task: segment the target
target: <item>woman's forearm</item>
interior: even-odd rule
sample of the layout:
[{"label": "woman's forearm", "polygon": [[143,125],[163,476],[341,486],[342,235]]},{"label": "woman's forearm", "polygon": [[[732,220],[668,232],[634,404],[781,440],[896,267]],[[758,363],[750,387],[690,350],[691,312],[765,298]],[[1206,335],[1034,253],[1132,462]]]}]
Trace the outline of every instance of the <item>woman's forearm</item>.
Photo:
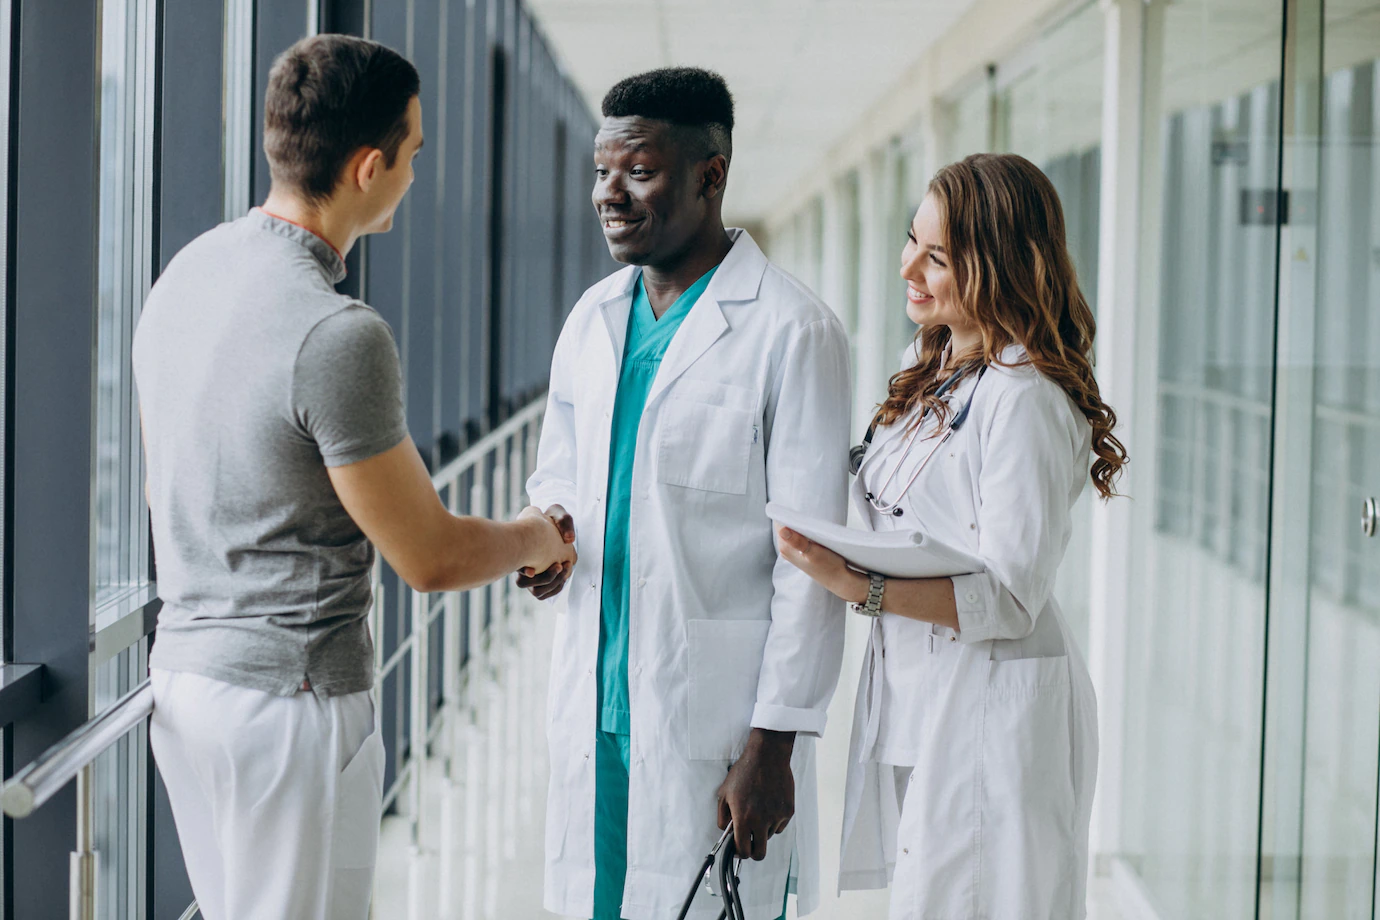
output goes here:
[{"label": "woman's forearm", "polygon": [[887,578],[880,608],[885,612],[958,630],[959,624],[952,579],[946,578],[897,579]]}]

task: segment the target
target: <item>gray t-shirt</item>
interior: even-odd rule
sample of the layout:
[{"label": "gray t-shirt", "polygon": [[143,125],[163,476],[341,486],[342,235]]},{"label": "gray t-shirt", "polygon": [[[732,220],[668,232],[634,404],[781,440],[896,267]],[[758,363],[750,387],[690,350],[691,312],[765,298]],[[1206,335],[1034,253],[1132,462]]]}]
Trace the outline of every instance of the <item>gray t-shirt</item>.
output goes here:
[{"label": "gray t-shirt", "polygon": [[342,506],[328,478],[327,467],[356,463],[394,447],[407,437],[398,354],[389,326],[374,310],[333,290],[346,270],[332,246],[308,231],[256,209],[244,218],[217,227],[192,242],[175,257],[150,292],[133,342],[133,358],[145,440],[159,593],[164,602],[150,664],[287,696],[297,691],[305,678],[320,697],[368,690],[373,684],[373,651],[367,623],[374,549]]}]

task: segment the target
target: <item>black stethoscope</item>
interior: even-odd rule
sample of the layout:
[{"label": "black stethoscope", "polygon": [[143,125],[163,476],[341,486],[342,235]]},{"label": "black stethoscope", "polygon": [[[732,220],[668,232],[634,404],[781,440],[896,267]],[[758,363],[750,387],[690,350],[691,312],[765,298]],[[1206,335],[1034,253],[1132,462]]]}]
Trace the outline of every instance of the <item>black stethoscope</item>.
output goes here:
[{"label": "black stethoscope", "polygon": [[[899,472],[919,436],[929,412],[928,407],[922,414],[908,440],[902,453],[876,493],[867,492],[865,498],[877,512],[900,517],[903,513],[900,503],[934,455],[966,422],[978,384],[987,368],[985,364],[979,368],[977,380],[967,400],[948,422],[945,431],[921,462],[894,500],[889,502],[882,497]],[[850,449],[850,473],[858,475],[878,424],[876,417],[868,427],[863,443]],[[956,371],[936,389],[935,397],[942,397],[956,386],[966,373],[967,368]]]},{"label": "black stethoscope", "polygon": [[733,826],[731,822],[706,857],[696,875],[678,916],[676,920],[685,920],[702,883],[707,887],[708,874],[717,861],[717,874],[720,892],[725,905],[718,915],[718,920],[745,920],[746,916],[739,893],[740,882],[737,872],[743,860],[737,857],[733,836]]}]

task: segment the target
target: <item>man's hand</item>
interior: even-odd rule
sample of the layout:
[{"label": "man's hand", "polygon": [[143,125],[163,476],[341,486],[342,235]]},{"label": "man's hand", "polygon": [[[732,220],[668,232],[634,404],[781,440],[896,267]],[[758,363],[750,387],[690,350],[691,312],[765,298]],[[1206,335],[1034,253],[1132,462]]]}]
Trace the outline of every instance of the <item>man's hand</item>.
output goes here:
[{"label": "man's hand", "polygon": [[796,733],[753,728],[744,753],[730,769],[727,777],[718,790],[718,825],[722,830],[732,820],[735,846],[738,856],[761,860],[766,857],[768,837],[784,831],[794,814],[794,778],[789,765]]},{"label": "man's hand", "polygon": [[[545,600],[556,596],[561,592],[573,569],[575,559],[564,562],[557,562],[540,573],[529,567],[519,570],[516,584],[519,588],[528,589],[538,600]],[[566,544],[573,544],[576,538],[573,519],[561,505],[552,505],[544,513],[556,527]]]}]

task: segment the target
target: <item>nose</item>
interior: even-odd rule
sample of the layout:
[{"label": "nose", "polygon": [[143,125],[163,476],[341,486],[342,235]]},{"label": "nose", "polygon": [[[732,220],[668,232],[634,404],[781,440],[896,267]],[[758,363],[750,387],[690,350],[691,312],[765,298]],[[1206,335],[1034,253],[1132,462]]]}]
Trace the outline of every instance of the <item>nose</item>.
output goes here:
[{"label": "nose", "polygon": [[602,178],[596,178],[592,197],[595,207],[599,209],[609,206],[617,206],[626,204],[629,199],[627,191],[622,182],[615,174],[611,173],[607,176]]},{"label": "nose", "polygon": [[903,250],[900,268],[900,275],[905,281],[920,282],[924,280],[923,263],[924,255],[918,246],[909,245]]}]

